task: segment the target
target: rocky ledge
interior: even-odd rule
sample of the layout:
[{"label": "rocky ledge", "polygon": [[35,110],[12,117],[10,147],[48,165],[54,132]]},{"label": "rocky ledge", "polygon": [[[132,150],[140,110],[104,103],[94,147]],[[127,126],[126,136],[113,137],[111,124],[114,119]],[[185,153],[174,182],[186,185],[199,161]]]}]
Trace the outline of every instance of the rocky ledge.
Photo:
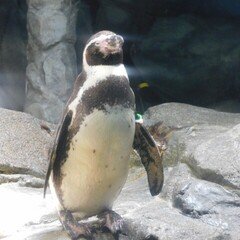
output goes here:
[{"label": "rocky ledge", "polygon": [[[126,231],[127,235],[120,238],[137,240],[142,239],[224,239],[239,239],[240,233],[240,163],[239,159],[240,153],[240,114],[224,113],[183,104],[169,103],[150,108],[144,115],[145,124],[149,127],[160,126],[167,126],[172,132],[164,159],[165,171],[165,181],[163,189],[160,195],[154,198],[149,194],[145,173],[137,157],[132,162],[128,180],[120,196],[114,205],[114,209],[123,216],[126,222]],[[52,146],[53,134],[44,127],[45,123],[26,114],[3,109],[0,109],[0,216],[0,239],[9,240],[13,239],[42,240],[65,240],[69,239],[59,223],[50,193],[43,200],[43,186],[47,163],[48,149]],[[110,235],[98,233],[95,239],[111,239]],[[159,133],[155,133],[157,142],[162,128],[158,127]],[[52,130],[55,126],[47,124]]]}]

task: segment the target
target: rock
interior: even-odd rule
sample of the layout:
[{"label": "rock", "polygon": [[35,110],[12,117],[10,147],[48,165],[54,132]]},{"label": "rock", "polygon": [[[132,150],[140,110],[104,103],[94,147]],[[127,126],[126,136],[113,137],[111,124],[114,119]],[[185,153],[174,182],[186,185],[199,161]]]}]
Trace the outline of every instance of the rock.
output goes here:
[{"label": "rock", "polygon": [[198,146],[194,152],[193,157],[188,163],[201,178],[236,188],[240,191],[240,163],[239,159],[240,153],[240,124],[239,124],[227,131],[214,137]]},{"label": "rock", "polygon": [[165,175],[165,181],[161,197],[172,203],[172,206],[178,208],[183,214],[192,218],[196,218],[209,225],[218,227],[224,231],[223,239],[238,239],[239,233],[239,207],[240,201],[239,180],[240,166],[238,162],[240,137],[239,114],[233,114],[214,111],[214,110],[197,107],[184,104],[169,103],[153,107],[148,110],[144,116],[144,121],[147,126],[154,126],[161,121],[165,125],[170,125],[173,130],[168,144],[168,148],[164,158],[164,163],[166,168]]},{"label": "rock", "polygon": [[[222,182],[215,183],[199,179],[196,162],[190,162],[191,157],[187,155],[189,150],[184,146],[174,152],[179,158],[171,166],[165,165],[165,180],[162,192],[157,198],[150,195],[145,171],[138,156],[132,153],[128,180],[114,206],[114,210],[123,216],[125,223],[124,229],[128,236],[121,236],[119,240],[160,239],[197,239],[230,239],[237,240],[239,235],[240,209],[240,198],[236,188],[221,186]],[[46,199],[43,199],[43,177],[46,171],[48,150],[51,146],[54,134],[53,130],[49,134],[45,125],[52,129],[56,127],[41,121],[27,114],[8,110],[0,109],[0,159],[0,193],[1,197],[0,212],[0,237],[9,240],[19,239],[38,240],[52,240],[56,239],[65,240],[69,239],[58,220],[53,200],[48,191]],[[191,124],[173,132],[174,141],[170,140],[169,153],[172,158],[177,137],[182,136],[188,139],[187,129],[193,124],[203,128],[201,134],[196,133],[199,139],[199,149],[202,145],[201,139],[206,131],[210,131],[210,127],[215,125],[207,125],[208,121],[213,124],[213,119],[201,116],[202,109],[191,107],[191,113],[195,116],[199,110],[199,118],[193,119]],[[227,134],[227,138],[231,138],[229,149],[232,145],[232,141],[238,142],[239,124],[232,129],[235,119],[231,114],[227,116],[220,115],[221,131],[218,136],[213,136],[217,128],[213,128],[211,138],[204,142],[210,144],[212,139],[222,141],[221,134]],[[107,240],[113,239],[111,235],[97,232],[94,239]],[[186,121],[183,110],[182,121],[179,113],[176,123],[185,126]],[[214,112],[209,111],[209,115],[217,118]],[[97,224],[96,219],[88,219],[92,223]],[[202,124],[197,125],[197,119],[201,119]],[[170,117],[169,111],[172,107],[168,106],[167,111]],[[155,107],[155,116],[159,115]],[[149,121],[145,115],[145,123]],[[191,142],[195,141],[192,134]],[[209,149],[205,151],[208,157]],[[225,120],[229,119],[229,126]],[[181,143],[188,145],[188,141]],[[176,110],[174,103],[172,108]],[[154,136],[159,137],[158,132]],[[217,148],[210,146],[209,148]]]},{"label": "rock", "polygon": [[60,120],[63,110],[72,90],[73,84],[76,77],[77,70],[76,63],[76,55],[74,46],[76,39],[75,32],[76,14],[76,10],[75,6],[71,4],[71,1],[46,1],[30,0],[28,3],[28,29],[29,33],[28,48],[28,64],[26,73],[27,75],[27,88],[26,96],[25,111],[41,119],[56,123]]},{"label": "rock", "polygon": [[43,188],[38,188],[20,187],[18,183],[9,183],[0,185],[1,199],[1,203],[0,207],[1,211],[0,224],[0,235],[4,236],[8,236],[18,234],[18,230],[22,229],[22,232],[19,232],[19,239],[25,239],[20,237],[20,236],[24,234],[23,227],[28,228],[28,227],[36,230],[36,225],[43,223],[50,223],[56,220],[56,216],[53,202],[49,200],[47,205],[45,200],[43,198]]},{"label": "rock", "polygon": [[[209,235],[216,238],[223,236],[224,232],[220,228],[203,223],[197,219],[192,219],[183,215],[179,214],[178,210],[174,209],[166,202],[157,197],[153,198],[150,195],[147,184],[147,180],[145,176],[138,177],[133,180],[134,172],[129,176],[131,177],[122,192],[115,205],[114,209],[124,217],[127,225],[127,231],[128,237],[121,236],[120,240],[134,239],[132,240],[147,239],[172,239],[178,239],[183,236],[187,239],[206,239]],[[66,234],[62,229],[60,223],[57,219],[53,201],[49,193],[47,195],[45,201],[42,197],[43,189],[36,189],[24,187],[20,187],[17,183],[1,184],[0,186],[1,202],[7,204],[1,204],[0,207],[1,214],[0,219],[0,230],[1,236],[8,240],[18,237],[18,239],[38,240],[57,239],[65,240],[69,239]],[[111,239],[110,236],[96,235],[96,239]],[[18,198],[18,204],[15,203]],[[6,208],[6,205],[12,207]]]},{"label": "rock", "polygon": [[223,239],[236,239],[239,235],[240,197],[232,191],[217,184],[195,178],[190,169],[185,164],[181,164],[174,167],[167,172],[163,191],[160,196],[169,201],[171,201],[173,206],[181,210],[183,215],[199,219],[203,222],[212,226],[215,226],[223,230],[223,235],[228,236]]},{"label": "rock", "polygon": [[48,152],[50,147],[52,146],[53,140],[51,135],[41,128],[40,124],[43,122],[27,114],[4,109],[0,109],[0,154],[0,173],[11,174],[29,174],[38,177],[44,178],[47,169],[48,161]]},{"label": "rock", "polygon": [[19,183],[19,186],[31,187],[36,188],[40,188],[44,187],[44,180],[40,178],[34,177],[29,175],[19,174],[0,174],[0,184],[6,183],[15,182]]},{"label": "rock", "polygon": [[234,114],[214,111],[214,110],[191,106],[189,105],[177,103],[169,103],[150,108],[144,115],[144,121],[147,126],[152,126],[162,121],[166,125],[172,126],[173,130],[169,143],[168,149],[165,155],[164,166],[173,166],[181,162],[187,163],[199,178],[238,189],[240,187],[239,183],[240,167],[238,159],[239,151],[238,147],[240,140],[239,124],[240,114]]},{"label": "rock", "polygon": [[236,215],[236,211],[240,205],[240,200],[239,196],[228,191],[223,188],[223,187],[216,184],[205,181],[194,180],[190,182],[190,181],[179,190],[174,197],[174,206],[180,209],[183,213],[195,218],[199,218],[203,215],[210,214],[219,214],[226,208],[233,208]]},{"label": "rock", "polygon": [[163,121],[165,125],[174,127],[175,128],[189,128],[194,126],[203,125],[219,126],[226,127],[238,125],[240,117],[240,113],[232,113],[220,112],[210,109],[206,108],[198,107],[192,105],[180,103],[166,103],[149,108],[144,114],[144,122],[147,126],[149,125],[153,125],[159,122],[159,121]]}]

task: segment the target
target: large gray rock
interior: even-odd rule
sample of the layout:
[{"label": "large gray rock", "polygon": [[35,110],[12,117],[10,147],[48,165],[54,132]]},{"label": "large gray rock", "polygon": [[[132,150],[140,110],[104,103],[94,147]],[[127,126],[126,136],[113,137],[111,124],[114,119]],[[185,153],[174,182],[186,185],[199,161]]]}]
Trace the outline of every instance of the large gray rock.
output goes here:
[{"label": "large gray rock", "polygon": [[180,164],[165,172],[166,174],[165,183],[164,188],[160,196],[168,201],[171,201],[173,206],[178,209],[186,216],[193,218],[199,219],[203,222],[212,226],[215,226],[223,230],[226,239],[238,239],[240,231],[239,230],[240,197],[236,193],[217,184],[195,178],[194,175],[188,167],[184,164]]},{"label": "large gray rock", "polygon": [[201,178],[206,179],[226,185],[231,186],[240,190],[240,127],[240,123],[228,131],[218,135],[203,143],[197,147],[193,154],[193,158],[189,159],[189,164],[196,172]]},{"label": "large gray rock", "polygon": [[77,70],[76,63],[76,55],[74,45],[76,38],[75,34],[76,12],[75,6],[69,1],[47,1],[29,0],[28,3],[28,49],[27,56],[28,54],[27,79],[27,88],[26,96],[25,111],[41,119],[56,123],[58,122],[62,114],[63,110],[72,90],[73,83],[76,77]]},{"label": "large gray rock", "polygon": [[180,103],[166,103],[149,108],[144,114],[144,121],[146,125],[153,125],[159,122],[159,121],[163,121],[165,125],[174,127],[175,128],[189,128],[195,126],[199,126],[203,125],[228,127],[237,125],[240,121],[240,113],[229,113],[216,111],[208,108],[198,107],[192,105]]},{"label": "large gray rock", "polygon": [[44,177],[47,169],[48,161],[48,151],[51,146],[53,141],[52,137],[45,130],[41,129],[41,123],[44,123],[28,114],[13,111],[4,109],[0,109],[0,173],[11,174],[21,173],[28,174],[39,177]]},{"label": "large gray rock", "polygon": [[[151,197],[148,189],[146,177],[137,176],[140,172],[137,170],[132,172],[128,181],[114,207],[115,210],[123,216],[126,222],[127,237],[121,236],[120,240],[158,239],[178,239],[184,236],[184,239],[215,239],[219,238],[226,239],[224,231],[220,228],[180,214],[178,210],[173,208],[166,202],[156,197],[154,198]],[[5,184],[0,185],[1,202],[6,203],[0,205],[1,214],[0,219],[0,233],[4,239],[9,240],[17,238],[20,239],[37,240],[67,240],[69,238],[63,230],[55,212],[53,199],[48,193],[45,201],[42,197],[42,193],[43,189],[36,189],[23,187],[19,187],[17,183]],[[96,236],[96,239],[104,239],[108,240],[113,239],[108,235],[101,234]],[[18,199],[18,205],[15,204],[15,199]],[[12,207],[7,208],[5,204]]]},{"label": "large gray rock", "polygon": [[[221,185],[196,178],[196,171],[193,164],[190,169],[187,165],[176,161],[175,167],[165,167],[165,182],[161,196],[151,197],[149,190],[145,172],[143,167],[139,167],[138,158],[132,154],[131,170],[126,185],[115,203],[114,208],[125,220],[125,230],[128,236],[121,236],[121,240],[131,239],[135,240],[154,239],[185,239],[190,240],[211,239],[238,240],[239,234],[240,201],[236,189],[230,188],[228,189]],[[39,126],[42,122],[27,114],[1,109],[0,140],[0,193],[1,197],[0,206],[0,237],[9,240],[19,239],[38,240],[65,240],[69,239],[58,220],[53,200],[48,191],[46,200],[43,199],[43,176],[46,171],[48,150],[51,146],[54,133],[50,134]],[[112,240],[112,235],[97,233],[95,237],[100,240]],[[229,136],[235,136],[233,132],[237,133],[236,126]],[[183,152],[177,151],[182,155],[187,153],[184,147]],[[170,145],[170,155],[174,145]],[[180,155],[186,163],[190,165],[184,157]],[[229,129],[224,124],[224,129]]]},{"label": "large gray rock", "polygon": [[169,166],[175,165],[179,162],[183,162],[187,163],[198,177],[207,180],[238,189],[240,186],[239,182],[240,176],[239,154],[240,134],[239,126],[240,118],[240,114],[234,114],[222,112],[218,112],[214,110],[191,106],[186,104],[174,103],[167,103],[148,109],[144,116],[145,124],[149,126],[153,125],[162,120],[165,124],[173,127],[173,132],[169,144],[168,150],[165,156],[165,164]]}]

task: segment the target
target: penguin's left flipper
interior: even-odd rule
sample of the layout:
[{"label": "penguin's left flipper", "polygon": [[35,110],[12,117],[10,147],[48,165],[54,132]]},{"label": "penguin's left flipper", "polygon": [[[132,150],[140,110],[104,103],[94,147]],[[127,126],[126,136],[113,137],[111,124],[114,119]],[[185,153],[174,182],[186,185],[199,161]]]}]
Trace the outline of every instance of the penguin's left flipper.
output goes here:
[{"label": "penguin's left flipper", "polygon": [[63,118],[62,119],[61,123],[58,128],[54,144],[51,152],[49,156],[50,159],[46,176],[45,180],[44,191],[44,197],[45,197],[49,179],[51,173],[55,162],[59,162],[64,154],[63,152],[66,148],[69,132],[69,127],[71,123],[72,117],[72,111],[67,111]]},{"label": "penguin's left flipper", "polygon": [[161,190],[163,185],[164,177],[162,161],[162,156],[159,151],[157,146],[153,138],[148,131],[142,124],[143,123],[136,122],[135,125],[135,133],[133,147],[138,153],[144,166],[147,173],[148,178],[148,182],[151,195],[154,196],[159,194]]}]

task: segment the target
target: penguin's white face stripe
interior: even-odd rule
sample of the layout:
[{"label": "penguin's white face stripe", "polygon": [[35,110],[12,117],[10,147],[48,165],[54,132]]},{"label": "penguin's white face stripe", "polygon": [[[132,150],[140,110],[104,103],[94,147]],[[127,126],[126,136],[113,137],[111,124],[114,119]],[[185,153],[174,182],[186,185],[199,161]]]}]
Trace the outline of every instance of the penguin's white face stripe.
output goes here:
[{"label": "penguin's white face stripe", "polygon": [[110,76],[115,76],[124,77],[128,80],[128,76],[125,68],[123,64],[118,64],[120,65],[104,65],[90,66],[89,65],[87,69],[85,69],[86,73],[86,78],[87,78],[83,85],[80,89],[76,97],[69,105],[68,109],[73,111],[73,120],[75,116],[78,103],[80,102],[83,94],[83,92],[92,87],[96,86],[99,82],[104,81]]}]

